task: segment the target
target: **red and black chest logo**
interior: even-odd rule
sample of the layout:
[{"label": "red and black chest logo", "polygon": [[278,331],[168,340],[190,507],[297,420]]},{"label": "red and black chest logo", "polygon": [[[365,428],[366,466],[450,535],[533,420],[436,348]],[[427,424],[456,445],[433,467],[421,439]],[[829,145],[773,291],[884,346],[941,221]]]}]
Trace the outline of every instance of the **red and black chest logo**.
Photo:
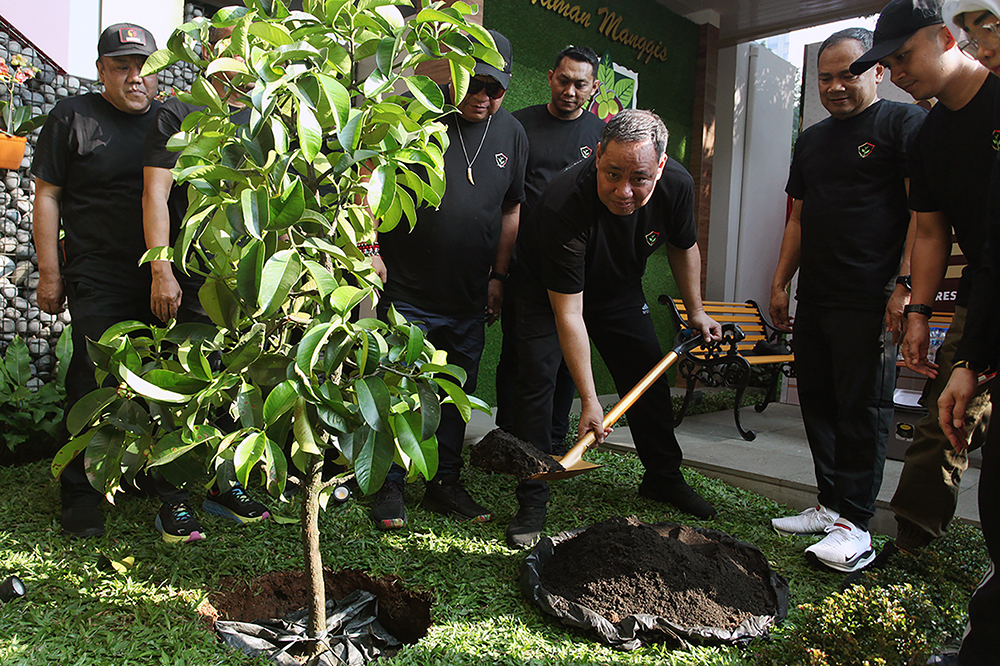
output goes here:
[{"label": "red and black chest logo", "polygon": [[659,232],[655,231],[650,231],[645,237],[647,244],[651,247],[655,245],[659,237]]},{"label": "red and black chest logo", "polygon": [[867,142],[858,146],[858,152],[861,158],[867,158],[873,151],[875,147],[871,142]]},{"label": "red and black chest logo", "polygon": [[998,129],[993,131],[992,136],[992,146],[994,150],[1000,151],[1000,129]]},{"label": "red and black chest logo", "polygon": [[581,154],[583,158],[587,158],[591,155],[592,151],[592,149],[588,146],[581,146],[580,149]]},{"label": "red and black chest logo", "polygon": [[504,168],[509,160],[506,155],[502,153],[496,153],[495,157],[498,168]]}]

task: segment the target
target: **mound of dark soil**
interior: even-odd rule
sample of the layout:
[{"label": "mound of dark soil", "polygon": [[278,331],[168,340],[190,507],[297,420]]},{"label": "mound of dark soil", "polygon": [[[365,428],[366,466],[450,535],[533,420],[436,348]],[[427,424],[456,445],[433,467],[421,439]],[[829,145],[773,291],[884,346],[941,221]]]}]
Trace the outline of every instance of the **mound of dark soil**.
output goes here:
[{"label": "mound of dark soil", "polygon": [[519,439],[501,429],[497,428],[486,435],[470,452],[470,465],[491,472],[512,475],[520,479],[525,479],[536,474],[560,471],[564,470],[563,466],[550,455],[541,451],[529,443]]},{"label": "mound of dark soil", "polygon": [[768,582],[769,573],[734,549],[691,528],[677,525],[647,525],[634,518],[616,517],[590,527],[578,535],[559,544],[542,571],[541,582],[549,592],[589,608],[614,623],[631,615],[657,615],[681,627],[716,627],[732,631],[749,617],[774,614],[776,597]]},{"label": "mound of dark soil", "polygon": [[[217,590],[210,593],[208,603],[199,608],[199,612],[212,622],[219,619],[250,622],[282,617],[291,612],[309,606],[308,579],[303,571],[271,572],[249,580],[243,580],[227,577],[219,581]],[[373,577],[360,570],[344,569],[336,572],[324,571],[327,598],[341,600],[355,590],[366,590],[378,598],[378,621],[394,636],[404,643],[413,644],[425,635],[431,624],[430,612],[433,598],[429,592],[409,589],[403,586],[402,579],[395,576]]]}]

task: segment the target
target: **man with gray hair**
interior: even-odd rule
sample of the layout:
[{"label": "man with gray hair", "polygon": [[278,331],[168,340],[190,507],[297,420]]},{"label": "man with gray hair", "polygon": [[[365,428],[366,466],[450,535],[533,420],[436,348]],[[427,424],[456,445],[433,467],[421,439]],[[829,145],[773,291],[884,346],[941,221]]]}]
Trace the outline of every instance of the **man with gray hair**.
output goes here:
[{"label": "man with gray hair", "polygon": [[[663,357],[641,284],[648,256],[663,246],[688,311],[690,324],[707,339],[721,339],[721,327],[703,311],[700,291],[701,265],[694,214],[694,181],[684,168],[666,155],[668,132],[658,115],[644,110],[626,110],[613,117],[605,128],[595,154],[556,175],[545,190],[518,240],[523,274],[518,294],[517,319],[519,366],[515,434],[544,451],[551,451],[552,398],[561,349],[583,402],[578,435],[593,431],[599,443],[607,435],[591,369],[590,340],[594,343],[611,372],[619,395],[625,395]],[[715,516],[716,510],[687,485],[681,473],[682,452],[674,436],[669,384],[663,376],[631,407],[629,422],[637,452],[646,470],[638,493],[703,519]],[[507,529],[506,540],[511,548],[527,548],[536,541],[544,525],[549,489],[544,481],[521,481],[517,490],[520,509]]]},{"label": "man with gray hair", "polygon": [[[793,201],[772,286],[770,315],[779,329],[793,331],[800,405],[815,468],[818,490],[818,504],[795,516],[772,519],[773,529],[784,534],[825,534],[823,539],[805,549],[806,558],[836,570],[850,572],[868,565],[875,557],[868,528],[881,482],[893,409],[896,350],[908,288],[899,273],[908,274],[909,257],[903,253],[912,219],[907,203],[906,147],[927,113],[915,105],[878,100],[876,87],[884,72],[881,67],[859,75],[851,74],[850,65],[872,46],[872,32],[858,28],[836,32],[821,45],[818,57],[818,85],[821,102],[832,116],[806,129],[797,140],[786,190]],[[794,321],[789,315],[789,285],[796,271],[800,272],[797,293],[798,308]]]}]

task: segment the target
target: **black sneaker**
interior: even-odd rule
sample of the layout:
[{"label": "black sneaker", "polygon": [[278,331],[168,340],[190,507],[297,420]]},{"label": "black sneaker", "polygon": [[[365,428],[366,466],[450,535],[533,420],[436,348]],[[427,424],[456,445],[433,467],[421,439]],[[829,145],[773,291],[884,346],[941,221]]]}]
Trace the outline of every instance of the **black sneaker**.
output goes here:
[{"label": "black sneaker", "polygon": [[473,500],[460,481],[456,480],[448,483],[433,481],[427,483],[425,494],[422,501],[422,506],[428,510],[452,516],[464,520],[472,520],[476,522],[485,522],[491,519],[491,513],[486,509]]},{"label": "black sneaker", "polygon": [[228,491],[221,493],[214,489],[209,491],[202,505],[204,510],[213,515],[230,519],[240,524],[252,523],[267,520],[270,516],[268,509],[262,504],[251,499],[240,485],[236,485]]},{"label": "black sneaker", "polygon": [[515,550],[522,550],[532,547],[538,540],[546,518],[546,506],[526,506],[522,505],[507,527],[505,540],[508,547]]},{"label": "black sneaker", "polygon": [[407,524],[403,490],[403,484],[395,481],[386,481],[376,494],[368,516],[379,530],[392,530],[404,528]]},{"label": "black sneaker", "polygon": [[187,543],[203,539],[204,535],[200,524],[193,514],[187,503],[181,502],[173,504],[163,503],[155,519],[155,527],[161,534],[163,541],[170,543]]},{"label": "black sneaker", "polygon": [[61,526],[64,534],[73,538],[87,538],[103,536],[105,533],[103,512],[99,506],[72,506],[61,509]]},{"label": "black sneaker", "polygon": [[677,480],[665,481],[644,478],[638,489],[638,495],[659,502],[667,503],[686,513],[701,519],[710,519],[717,515],[716,509],[704,499],[682,479]]}]

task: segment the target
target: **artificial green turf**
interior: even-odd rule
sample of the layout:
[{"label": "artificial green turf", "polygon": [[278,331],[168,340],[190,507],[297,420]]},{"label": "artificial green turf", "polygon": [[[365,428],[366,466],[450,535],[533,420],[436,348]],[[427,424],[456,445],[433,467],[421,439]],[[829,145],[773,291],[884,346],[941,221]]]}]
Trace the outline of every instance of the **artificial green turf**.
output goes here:
[{"label": "artificial green turf", "polygon": [[[0,606],[0,663],[5,665],[246,664],[250,661],[220,645],[195,610],[224,575],[250,577],[267,571],[297,568],[301,563],[297,525],[268,524],[242,527],[198,512],[209,537],[194,545],[172,546],[162,543],[151,525],[156,506],[151,500],[126,499],[107,511],[107,537],[76,542],[61,535],[58,524],[59,492],[43,463],[0,470],[0,575],[19,574],[27,584],[28,598]],[[363,501],[331,507],[321,518],[324,561],[330,568],[357,567],[376,575],[396,574],[410,585],[432,591],[435,599],[431,632],[417,644],[403,649],[392,664],[745,664],[750,652],[733,647],[704,647],[675,651],[658,644],[623,654],[602,646],[586,633],[561,626],[521,596],[517,581],[524,553],[508,550],[502,543],[505,526],[516,508],[511,478],[467,471],[467,485],[474,496],[495,511],[492,523],[458,523],[419,508],[423,483],[407,484],[409,529],[383,534],[371,528]],[[601,471],[554,483],[546,534],[589,525],[615,515],[636,515],[644,521],[672,521],[713,527],[758,545],[778,571],[790,579],[793,611],[796,604],[819,601],[837,588],[842,576],[808,568],[801,553],[810,540],[779,537],[768,528],[769,517],[790,511],[756,495],[686,470],[689,482],[722,511],[713,521],[698,521],[635,495],[642,468],[634,456],[600,452],[587,457],[606,466]],[[124,574],[100,565],[103,556],[115,561],[134,556],[135,565]],[[277,506],[280,514],[297,517],[298,504]],[[947,566],[982,565],[965,554],[966,562]]]}]

